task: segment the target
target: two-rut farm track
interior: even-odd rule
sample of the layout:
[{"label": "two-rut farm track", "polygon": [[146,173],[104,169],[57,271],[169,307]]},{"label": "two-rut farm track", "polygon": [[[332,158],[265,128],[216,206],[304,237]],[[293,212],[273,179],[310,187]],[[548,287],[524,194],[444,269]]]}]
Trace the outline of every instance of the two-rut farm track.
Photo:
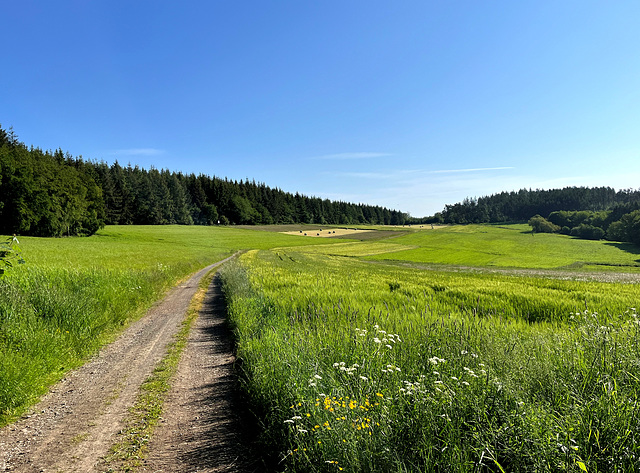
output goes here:
[{"label": "two-rut farm track", "polygon": [[[59,383],[25,416],[17,422],[0,429],[0,471],[25,472],[98,472],[110,470],[101,461],[118,438],[131,407],[137,399],[141,384],[150,376],[180,328],[201,279],[224,260],[201,270],[173,289],[141,319],[134,323],[114,342],[103,348],[97,356],[80,368],[70,373]],[[140,470],[145,472],[222,471],[242,471],[238,442],[238,423],[233,413],[232,348],[224,323],[225,314],[218,281],[214,278],[207,292],[198,317],[192,328],[163,410],[163,415],[149,446],[148,457]]]}]

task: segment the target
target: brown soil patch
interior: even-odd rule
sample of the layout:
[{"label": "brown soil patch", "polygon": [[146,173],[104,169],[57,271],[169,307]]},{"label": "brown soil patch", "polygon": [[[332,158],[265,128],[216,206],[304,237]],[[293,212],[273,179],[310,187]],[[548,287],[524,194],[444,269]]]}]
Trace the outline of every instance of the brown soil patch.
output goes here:
[{"label": "brown soil patch", "polygon": [[281,232],[280,233],[291,235],[320,238],[326,238],[350,236],[357,238],[358,234],[362,235],[368,233],[375,232],[375,230],[361,230],[353,228],[329,228],[307,229],[298,230]]}]

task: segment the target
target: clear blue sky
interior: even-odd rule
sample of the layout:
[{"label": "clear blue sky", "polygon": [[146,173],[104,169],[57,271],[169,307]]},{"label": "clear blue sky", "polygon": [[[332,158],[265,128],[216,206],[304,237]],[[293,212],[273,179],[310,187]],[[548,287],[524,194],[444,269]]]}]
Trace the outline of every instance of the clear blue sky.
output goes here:
[{"label": "clear blue sky", "polygon": [[45,149],[61,149],[85,158],[241,179],[252,179],[291,192],[383,206],[427,216],[465,198],[518,189],[605,185],[617,188],[640,188],[640,2],[634,1],[387,1],[235,1],[18,0],[1,2],[0,124],[13,127],[21,141]]}]

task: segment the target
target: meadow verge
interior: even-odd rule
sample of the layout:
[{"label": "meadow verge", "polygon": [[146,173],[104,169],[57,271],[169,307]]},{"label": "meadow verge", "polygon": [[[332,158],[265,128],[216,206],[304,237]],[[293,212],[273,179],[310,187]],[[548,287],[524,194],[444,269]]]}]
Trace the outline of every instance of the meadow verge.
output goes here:
[{"label": "meadow verge", "polygon": [[160,269],[148,272],[95,269],[82,269],[78,270],[27,268],[22,272],[0,281],[0,373],[0,425],[4,425],[17,417],[70,369],[77,367],[99,347],[110,341],[131,321],[142,315],[147,307],[151,305],[178,275]]}]

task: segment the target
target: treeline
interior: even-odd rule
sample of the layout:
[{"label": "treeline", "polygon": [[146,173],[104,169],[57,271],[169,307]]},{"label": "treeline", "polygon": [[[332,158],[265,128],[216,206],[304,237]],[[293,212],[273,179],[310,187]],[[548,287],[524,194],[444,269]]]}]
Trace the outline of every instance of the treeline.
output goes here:
[{"label": "treeline", "polygon": [[17,234],[41,236],[90,235],[106,224],[142,224],[155,225],[170,224],[201,225],[224,224],[281,224],[302,223],[325,224],[404,224],[408,217],[406,213],[377,206],[334,201],[285,192],[254,181],[236,181],[203,175],[185,174],[155,169],[146,170],[136,166],[87,161],[59,150],[52,152],[26,146],[18,140],[12,131],[7,132],[0,127],[0,234]]},{"label": "treeline", "polygon": [[584,239],[599,240],[605,238],[612,241],[630,242],[640,246],[640,204],[636,203],[617,205],[613,210],[605,211],[559,211],[553,212],[546,218],[536,214],[528,222],[534,232],[551,233],[560,233]]},{"label": "treeline", "polygon": [[19,142],[12,131],[7,132],[0,127],[0,234],[18,234],[40,236],[85,235],[92,234],[104,225],[104,206],[101,189],[93,177],[90,169],[79,166],[69,166],[71,158],[60,150],[53,153],[34,148],[28,149],[24,144]]},{"label": "treeline", "polygon": [[532,190],[522,189],[518,191],[506,192],[478,198],[467,198],[463,202],[445,206],[444,210],[431,218],[435,221],[452,224],[512,222],[526,221],[536,214],[546,216],[555,211],[578,211],[585,210],[596,211],[609,210],[617,206],[622,206],[640,202],[640,190],[624,190],[616,191],[610,187],[568,187],[563,189],[541,190]]},{"label": "treeline", "polygon": [[429,223],[443,223],[454,224],[516,222],[527,221],[535,232],[557,232],[581,238],[598,240],[605,238],[615,241],[633,242],[640,245],[640,190],[629,189],[617,191],[609,187],[568,187],[563,189],[541,190],[531,190],[523,189],[516,192],[506,192],[478,198],[467,198],[463,202],[445,206],[444,211],[422,221]]}]

